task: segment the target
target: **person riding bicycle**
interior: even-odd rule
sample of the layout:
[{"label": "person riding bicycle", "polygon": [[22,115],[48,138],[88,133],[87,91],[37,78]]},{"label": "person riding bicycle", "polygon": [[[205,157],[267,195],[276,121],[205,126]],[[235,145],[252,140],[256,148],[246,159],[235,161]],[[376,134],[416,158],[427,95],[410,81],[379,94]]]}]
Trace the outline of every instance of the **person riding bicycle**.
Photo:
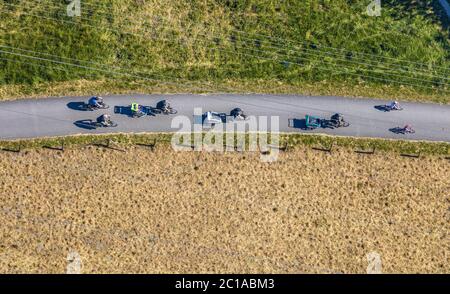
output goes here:
[{"label": "person riding bicycle", "polygon": [[405,125],[403,129],[405,132],[409,132],[409,133],[413,132],[413,129],[411,125],[407,124],[408,125]]},{"label": "person riding bicycle", "polygon": [[143,106],[137,103],[132,103],[131,106],[131,111],[133,115],[140,115],[144,114]]},{"label": "person riding bicycle", "polygon": [[108,126],[111,125],[111,119],[109,115],[108,114],[104,114],[100,116],[97,119],[97,123],[98,123],[104,126]]},{"label": "person riding bicycle", "polygon": [[104,104],[103,99],[102,97],[94,96],[90,98],[88,102],[88,105],[92,107],[99,108],[103,106]]},{"label": "person riding bicycle", "polygon": [[400,103],[399,105],[398,101],[392,101],[389,105],[388,103],[388,107],[391,109],[397,110],[400,109]]},{"label": "person riding bicycle", "polygon": [[331,116],[331,121],[336,122],[334,123],[339,123],[344,122],[344,118],[342,114],[337,113]]},{"label": "person riding bicycle", "polygon": [[163,100],[158,103],[157,108],[159,108],[161,111],[165,112],[169,112],[171,108],[170,103],[165,100]]},{"label": "person riding bicycle", "polygon": [[230,115],[234,117],[234,118],[241,119],[245,119],[246,115],[245,117],[243,110],[239,108],[237,108],[233,109],[230,113]]}]

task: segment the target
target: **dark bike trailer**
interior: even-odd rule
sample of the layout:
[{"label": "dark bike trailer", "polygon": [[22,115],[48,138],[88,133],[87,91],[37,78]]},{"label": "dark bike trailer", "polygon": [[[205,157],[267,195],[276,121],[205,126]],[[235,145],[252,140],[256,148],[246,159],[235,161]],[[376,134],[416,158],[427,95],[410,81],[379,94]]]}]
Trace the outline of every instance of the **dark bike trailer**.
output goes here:
[{"label": "dark bike trailer", "polygon": [[322,123],[322,120],[319,118],[314,116],[306,115],[305,118],[305,125],[306,129],[315,129],[321,127]]}]

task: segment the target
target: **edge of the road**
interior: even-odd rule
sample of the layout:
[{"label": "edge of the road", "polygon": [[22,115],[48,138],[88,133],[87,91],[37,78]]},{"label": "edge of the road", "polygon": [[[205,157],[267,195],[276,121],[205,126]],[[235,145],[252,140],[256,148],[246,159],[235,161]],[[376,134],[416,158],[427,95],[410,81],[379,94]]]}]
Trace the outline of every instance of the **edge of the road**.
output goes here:
[{"label": "edge of the road", "polygon": [[[57,136],[45,136],[33,138],[28,138],[0,139],[0,143],[4,142],[27,141],[39,140],[40,141],[62,139],[70,137],[103,137],[124,135],[125,136],[140,136],[163,135],[172,135],[176,133],[183,134],[195,134],[200,132],[182,132],[174,131],[172,132],[116,132],[98,133],[92,134],[82,133],[72,134]],[[442,143],[450,145],[450,142],[444,141],[418,140],[414,140],[410,139],[406,140],[402,139],[372,137],[356,136],[334,135],[327,134],[323,133],[301,133],[293,131],[291,132],[275,132],[278,134],[286,136],[310,136],[314,137],[317,136],[331,138],[351,139],[358,140],[369,140],[390,141],[394,142],[417,143],[425,143],[438,144]],[[260,134],[269,133],[271,132],[234,132],[235,135],[240,134],[249,134],[256,133]],[[208,132],[203,130],[202,134],[206,134]],[[222,132],[223,135],[227,134],[227,132]]]},{"label": "edge of the road", "polygon": [[[375,101],[379,102],[384,101],[390,101],[395,98],[389,97],[373,97],[351,96],[329,95],[314,95],[306,93],[268,93],[246,92],[222,92],[200,93],[179,92],[175,93],[143,93],[136,92],[132,93],[95,93],[96,96],[107,97],[113,97],[136,96],[174,96],[193,95],[204,96],[237,95],[253,95],[257,96],[282,97],[289,97],[330,98],[334,97],[347,100],[358,100]],[[21,102],[19,101],[27,102],[43,100],[55,100],[73,98],[84,99],[88,99],[94,95],[65,95],[63,96],[50,96],[28,97],[22,98],[0,99],[0,103],[15,102]],[[440,103],[431,101],[415,100],[406,100],[398,99],[404,103],[413,103],[429,105],[433,105],[450,106],[450,101],[447,103]]]}]

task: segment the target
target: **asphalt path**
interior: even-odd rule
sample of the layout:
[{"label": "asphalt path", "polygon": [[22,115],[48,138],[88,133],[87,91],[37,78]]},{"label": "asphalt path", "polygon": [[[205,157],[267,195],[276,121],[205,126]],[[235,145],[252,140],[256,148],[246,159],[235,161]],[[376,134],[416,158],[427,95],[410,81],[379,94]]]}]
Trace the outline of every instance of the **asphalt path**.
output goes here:
[{"label": "asphalt path", "polygon": [[[387,112],[380,111],[374,106],[386,104],[388,101],[370,99],[353,99],[329,96],[314,97],[310,96],[284,95],[224,94],[204,95],[177,94],[175,95],[113,95],[104,97],[105,102],[112,107],[106,110],[82,111],[77,109],[77,105],[88,100],[89,97],[69,97],[19,100],[0,102],[0,139],[37,138],[79,134],[161,132],[177,132],[178,128],[171,128],[172,118],[181,115],[186,116],[193,124],[194,118],[194,107],[200,107],[203,111],[229,112],[232,108],[241,107],[248,116],[279,116],[279,132],[310,133],[324,133],[332,135],[417,140],[440,141],[450,142],[450,105],[400,102],[404,110]],[[156,106],[157,101],[168,100],[174,108],[179,111],[177,115],[161,115],[133,118],[126,114],[117,113],[118,107],[128,107],[133,101],[146,106]],[[306,130],[302,129],[301,121],[306,114],[327,118],[336,112],[341,113],[351,125],[347,128]],[[119,124],[116,128],[104,128],[90,129],[79,121],[93,119],[106,112]],[[392,132],[391,128],[402,127],[407,124],[411,124],[417,133],[404,135]]]}]

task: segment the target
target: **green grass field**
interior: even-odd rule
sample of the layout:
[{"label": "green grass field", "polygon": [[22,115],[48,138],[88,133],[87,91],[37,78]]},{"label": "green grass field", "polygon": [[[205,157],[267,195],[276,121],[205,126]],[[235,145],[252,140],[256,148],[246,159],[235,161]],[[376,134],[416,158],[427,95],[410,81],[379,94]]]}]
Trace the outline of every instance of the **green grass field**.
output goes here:
[{"label": "green grass field", "polygon": [[297,1],[247,0],[182,0],[178,1],[144,0],[81,0],[81,17],[67,16],[65,1],[36,0],[30,1],[11,0],[0,2],[0,98],[5,99],[26,96],[50,96],[100,93],[149,92],[228,92],[288,93],[377,97],[450,103],[450,53],[449,30],[447,24],[443,23],[431,1],[382,1],[381,17],[368,16],[365,9],[372,1],[316,0]]}]

